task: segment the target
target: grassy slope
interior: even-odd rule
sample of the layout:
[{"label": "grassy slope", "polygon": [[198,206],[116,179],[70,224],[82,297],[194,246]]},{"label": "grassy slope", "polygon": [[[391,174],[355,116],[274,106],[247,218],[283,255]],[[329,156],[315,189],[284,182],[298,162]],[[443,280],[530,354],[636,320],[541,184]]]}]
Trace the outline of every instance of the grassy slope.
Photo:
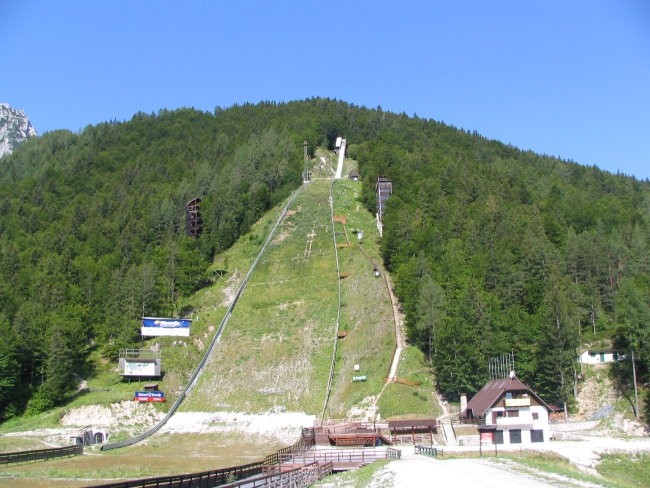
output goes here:
[{"label": "grassy slope", "polygon": [[[305,187],[286,216],[250,280],[208,366],[182,409],[207,411],[228,409],[261,412],[276,408],[320,414],[323,409],[335,338],[338,297],[336,262],[330,217],[329,193],[331,181],[316,179]],[[373,263],[381,267],[377,246],[378,234],[373,218],[357,200],[361,188],[358,182],[339,180],[334,185],[334,215],[346,217],[346,224],[336,223],[334,227],[339,257],[340,273],[348,276],[342,280],[342,305],[339,329],[347,335],[338,341],[333,388],[325,416],[338,418],[346,416],[353,406],[360,406],[365,399],[379,393],[387,376],[395,344],[392,310],[384,280],[374,277]],[[244,241],[261,243],[269,226],[259,224]],[[215,266],[222,266],[227,259],[230,267],[241,259],[236,247]],[[352,382],[352,376],[366,375],[366,382]],[[330,165],[324,165],[319,172],[328,174]],[[362,242],[358,238],[358,230],[364,231]]]},{"label": "grassy slope", "polygon": [[[243,294],[207,369],[183,405],[182,410],[240,410],[259,413],[278,406],[320,415],[324,403],[334,344],[338,297],[336,266],[329,205],[330,180],[316,180],[307,185],[279,229]],[[351,408],[378,394],[387,376],[395,344],[392,311],[384,279],[373,276],[373,262],[381,268],[374,219],[356,200],[361,184],[344,179],[335,183],[335,215],[346,215],[347,225],[335,224],[338,244],[350,242],[350,246],[338,248],[341,272],[350,274],[342,281],[341,329],[347,336],[339,341],[331,396],[326,415],[338,418],[346,416]],[[93,479],[130,478],[206,470],[255,461],[283,446],[258,444],[255,439],[223,435],[161,435],[136,446],[82,457],[17,466],[0,467],[0,486],[19,482],[2,477],[13,476],[47,479],[50,486],[85,486]],[[145,343],[162,345],[164,377],[159,385],[173,401],[202,355],[227,309],[227,300],[243,279],[279,214],[279,208],[266,215],[235,246],[215,259],[212,270],[224,272],[217,281],[180,304],[194,309],[194,320],[191,338],[158,337]],[[421,386],[389,385],[379,401],[381,417],[415,414],[428,417],[437,413],[431,378],[420,353],[408,349],[398,372],[398,377],[421,382]],[[91,391],[78,397],[71,404],[40,416],[13,420],[0,428],[4,432],[56,426],[67,409],[92,403],[106,404],[131,398],[137,384],[121,383],[116,366],[98,360],[96,375],[88,380]],[[2,451],[28,449],[31,441],[14,438],[9,445],[0,445]],[[326,154],[327,164],[313,170],[316,177],[331,175],[334,155]],[[366,375],[367,382],[351,382],[353,375]],[[309,235],[314,231],[310,254],[305,255]],[[355,230],[363,230],[363,243],[359,243]],[[214,452],[209,457],[196,452]],[[35,482],[26,478],[24,487]],[[73,478],[88,478],[76,483]],[[163,410],[169,405],[155,405]],[[355,363],[362,368],[354,372]]]},{"label": "grassy slope", "polygon": [[[337,313],[338,291],[329,203],[330,181],[316,178],[332,176],[335,162],[334,154],[323,151],[318,153],[313,169],[315,180],[307,186],[280,227],[244,293],[209,366],[182,408],[186,410],[211,410],[230,409],[260,412],[278,406],[319,415],[325,402],[325,389],[330,370]],[[347,225],[335,224],[337,243],[351,245],[338,248],[341,273],[349,274],[342,282],[342,303],[340,327],[348,335],[339,341],[333,388],[326,415],[334,417],[346,416],[350,408],[379,393],[383,384],[395,346],[392,314],[384,279],[375,278],[372,267],[374,263],[383,271],[378,249],[378,235],[373,216],[357,201],[361,184],[344,179],[336,182],[334,188],[335,215],[346,215]],[[215,283],[182,302],[180,307],[194,309],[191,338],[158,337],[144,342],[143,348],[156,343],[162,347],[164,378],[159,382],[169,399],[169,404],[155,406],[164,411],[183,388],[225,314],[229,297],[237,289],[279,214],[279,209],[274,209],[256,223],[251,232],[225,253],[216,257],[212,269],[219,277]],[[122,382],[116,365],[97,358],[94,376],[87,379],[90,390],[63,407],[35,417],[13,419],[0,426],[0,433],[57,426],[59,418],[69,409],[90,404],[109,405],[117,401],[130,400],[140,384]],[[432,415],[439,411],[432,395],[433,384],[421,357],[413,350],[416,360],[402,360],[397,376],[421,382],[421,388],[390,384],[379,403],[382,418],[409,414]],[[367,382],[352,383],[354,375],[366,375]],[[355,167],[355,161],[346,160],[345,174]],[[314,232],[309,257],[305,253],[311,232]],[[363,231],[363,243],[357,237],[357,230]],[[357,373],[353,368],[356,363],[362,368]]]},{"label": "grassy slope", "polygon": [[[283,220],[269,247],[255,270],[228,323],[221,341],[195,388],[189,396],[185,408],[204,411],[228,409],[256,412],[265,411],[275,406],[315,413],[323,403],[324,387],[328,376],[337,305],[336,294],[337,279],[330,235],[328,231],[328,182],[320,181],[309,185],[297,199],[294,206]],[[305,256],[307,237],[311,232],[315,233],[310,256]]]}]

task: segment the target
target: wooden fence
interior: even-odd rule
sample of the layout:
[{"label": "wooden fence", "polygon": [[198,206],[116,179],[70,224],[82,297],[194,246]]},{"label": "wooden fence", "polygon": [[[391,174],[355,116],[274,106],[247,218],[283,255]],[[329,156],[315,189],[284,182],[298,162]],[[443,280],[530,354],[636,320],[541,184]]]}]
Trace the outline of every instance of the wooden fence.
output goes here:
[{"label": "wooden fence", "polygon": [[[277,465],[280,456],[293,452],[301,452],[313,446],[314,440],[314,428],[305,428],[302,432],[301,439],[291,446],[282,449],[273,454],[268,456],[262,461],[244,465],[202,472],[117,482],[93,486],[98,488],[199,488],[221,486],[237,486],[238,481],[260,475],[256,480],[265,479],[269,476],[280,476],[276,474],[266,475],[270,470],[274,470],[272,466]],[[247,484],[247,486],[263,486],[260,481],[256,481],[257,484]],[[310,476],[304,474],[299,476],[306,479]]]},{"label": "wooden fence", "polygon": [[280,471],[262,476],[257,478],[239,481],[220,486],[220,488],[227,488],[244,487],[248,488],[277,487],[305,488],[333,473],[333,467],[332,463],[318,464],[320,463],[313,463],[308,465],[302,466],[286,471]]},{"label": "wooden fence", "polygon": [[163,488],[203,488],[220,486],[257,475],[262,474],[263,470],[263,461],[250,464],[221,469],[195,473],[159,477],[136,480],[124,481],[98,485],[92,485],[96,488],[152,488],[156,487]]},{"label": "wooden fence", "polygon": [[18,452],[0,453],[0,464],[8,464],[32,461],[44,460],[61,457],[65,457],[79,455],[83,454],[83,445],[75,445],[59,448],[54,448],[34,450]]}]

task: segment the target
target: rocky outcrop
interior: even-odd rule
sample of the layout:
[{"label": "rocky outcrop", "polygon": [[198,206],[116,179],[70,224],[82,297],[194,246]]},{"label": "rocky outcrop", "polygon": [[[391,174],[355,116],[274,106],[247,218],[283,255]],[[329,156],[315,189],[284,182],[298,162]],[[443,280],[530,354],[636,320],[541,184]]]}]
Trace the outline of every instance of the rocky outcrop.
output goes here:
[{"label": "rocky outcrop", "polygon": [[33,127],[25,114],[23,110],[14,109],[5,103],[0,103],[0,157],[10,153],[20,144],[30,137],[36,136],[37,132]]}]

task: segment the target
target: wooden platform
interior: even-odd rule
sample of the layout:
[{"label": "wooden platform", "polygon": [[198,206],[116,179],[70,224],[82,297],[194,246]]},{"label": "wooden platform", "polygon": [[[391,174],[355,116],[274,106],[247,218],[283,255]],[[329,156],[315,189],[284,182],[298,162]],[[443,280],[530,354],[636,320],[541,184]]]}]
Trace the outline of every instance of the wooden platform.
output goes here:
[{"label": "wooden platform", "polygon": [[334,471],[341,471],[358,468],[365,465],[382,459],[395,458],[399,451],[390,448],[386,449],[382,448],[364,448],[332,449],[328,448],[326,449],[313,449],[300,453],[287,453],[280,456],[279,460],[283,469],[288,469],[303,465],[314,463],[332,463]]},{"label": "wooden platform", "polygon": [[381,444],[381,435],[376,433],[362,434],[349,433],[347,434],[337,434],[329,436],[330,443],[336,446],[361,446],[372,447]]}]

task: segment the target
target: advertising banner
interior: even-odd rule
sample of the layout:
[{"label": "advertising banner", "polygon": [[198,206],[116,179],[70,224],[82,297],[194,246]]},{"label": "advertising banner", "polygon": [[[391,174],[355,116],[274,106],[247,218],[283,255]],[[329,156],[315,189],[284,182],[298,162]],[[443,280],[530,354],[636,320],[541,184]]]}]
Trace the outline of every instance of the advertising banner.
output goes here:
[{"label": "advertising banner", "polygon": [[134,400],[138,402],[165,402],[166,400],[164,392],[160,391],[136,391],[135,393]]},{"label": "advertising banner", "polygon": [[160,374],[156,370],[156,361],[146,361],[130,360],[124,362],[124,367],[123,376],[156,376]]},{"label": "advertising banner", "polygon": [[142,336],[190,336],[190,331],[191,319],[165,318],[143,317],[141,331]]}]

